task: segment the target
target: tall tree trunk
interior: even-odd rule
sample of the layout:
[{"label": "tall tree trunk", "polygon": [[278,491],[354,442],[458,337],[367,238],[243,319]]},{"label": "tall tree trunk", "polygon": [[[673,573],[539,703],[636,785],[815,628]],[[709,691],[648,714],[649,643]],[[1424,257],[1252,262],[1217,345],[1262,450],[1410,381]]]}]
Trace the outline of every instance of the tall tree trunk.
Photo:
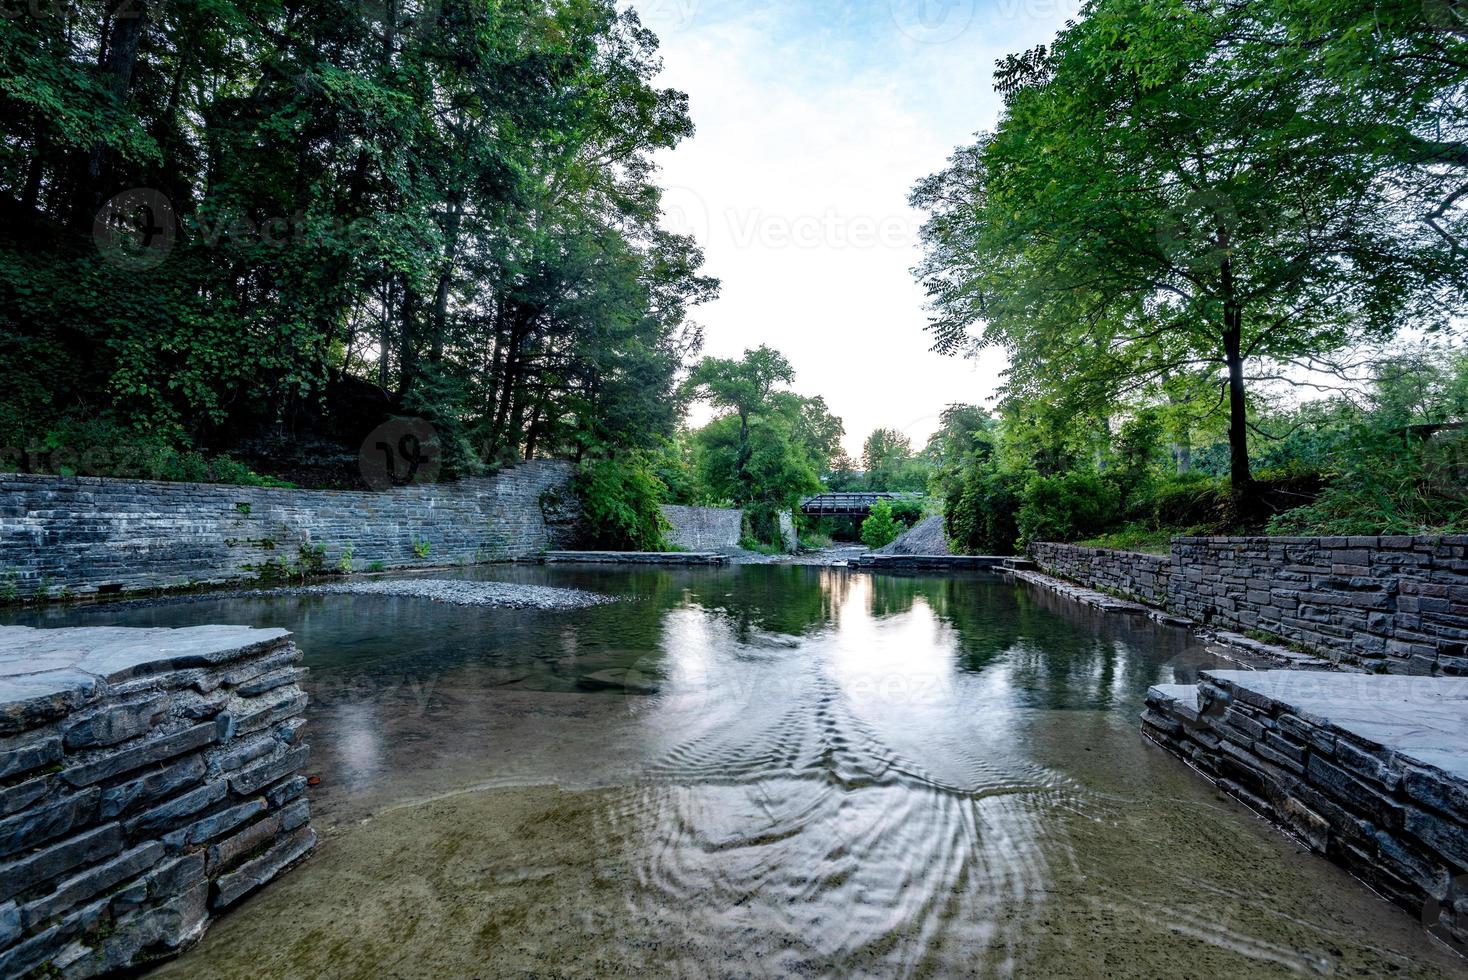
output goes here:
[{"label": "tall tree trunk", "polygon": [[1230,479],[1232,492],[1241,505],[1252,503],[1253,488],[1247,440],[1247,413],[1242,344],[1242,313],[1228,305],[1225,309],[1224,348],[1228,374],[1228,391],[1230,418],[1228,434],[1230,450]]},{"label": "tall tree trunk", "polygon": [[[135,0],[110,21],[104,40],[100,65],[103,85],[119,106],[126,102],[131,88],[138,52],[148,21],[148,0]],[[115,155],[105,143],[97,142],[83,155],[78,167],[78,183],[74,200],[74,221],[79,228],[89,228],[103,202]]]}]

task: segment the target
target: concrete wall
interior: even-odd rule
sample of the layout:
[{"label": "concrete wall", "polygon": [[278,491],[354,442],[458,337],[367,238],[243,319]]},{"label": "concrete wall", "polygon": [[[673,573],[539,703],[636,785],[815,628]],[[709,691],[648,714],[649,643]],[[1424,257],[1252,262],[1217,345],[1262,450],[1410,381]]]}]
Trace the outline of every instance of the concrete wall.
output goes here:
[{"label": "concrete wall", "polygon": [[[254,579],[271,570],[301,562],[301,545],[325,547],[325,566],[335,569],[349,546],[356,570],[513,559],[572,544],[576,514],[569,488],[572,464],[538,460],[489,477],[399,488],[381,492],[287,490],[78,477],[0,474],[0,594],[25,597],[41,591],[83,593],[141,590]],[[426,541],[428,557],[418,557],[413,545]]]},{"label": "concrete wall", "polygon": [[741,509],[663,505],[661,509],[671,528],[667,535],[668,541],[682,551],[718,551],[737,548],[741,535],[743,513]]},{"label": "concrete wall", "polygon": [[1344,663],[1392,673],[1468,675],[1468,536],[1368,536],[1364,537],[1211,537],[1174,539],[1170,556],[1162,557],[1046,543],[1033,545],[1030,554],[1043,569],[1090,586],[1122,592],[1206,624],[1267,633]]},{"label": "concrete wall", "polygon": [[175,953],[197,939],[214,916],[306,855],[315,844],[301,773],[310,751],[301,739],[306,696],[300,688],[300,655],[285,631],[209,626],[178,630],[105,628],[40,630],[21,627],[0,628],[0,976],[90,977]]}]

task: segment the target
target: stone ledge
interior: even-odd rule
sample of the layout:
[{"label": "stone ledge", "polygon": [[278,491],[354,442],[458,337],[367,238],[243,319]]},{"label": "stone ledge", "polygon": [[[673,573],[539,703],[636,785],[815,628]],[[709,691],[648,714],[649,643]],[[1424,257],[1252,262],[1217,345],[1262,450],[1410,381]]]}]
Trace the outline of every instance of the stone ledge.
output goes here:
[{"label": "stone ledge", "polygon": [[1142,723],[1143,734],[1191,764],[1220,787],[1422,920],[1424,925],[1459,951],[1468,953],[1468,679],[1365,675],[1291,671],[1204,671],[1198,686],[1164,685],[1150,688]]},{"label": "stone ledge", "polygon": [[286,631],[212,626],[177,630],[98,628],[44,630],[0,627],[0,977],[87,977],[132,967],[185,948],[207,929],[211,908],[222,908],[303,858],[314,843],[300,774],[310,749],[300,738],[305,703],[299,654]]}]

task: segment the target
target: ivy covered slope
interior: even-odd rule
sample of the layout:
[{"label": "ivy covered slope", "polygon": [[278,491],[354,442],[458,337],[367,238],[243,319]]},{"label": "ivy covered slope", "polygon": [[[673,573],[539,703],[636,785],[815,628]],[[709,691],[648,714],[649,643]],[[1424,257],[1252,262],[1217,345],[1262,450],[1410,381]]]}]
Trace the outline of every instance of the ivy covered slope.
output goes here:
[{"label": "ivy covered slope", "polygon": [[652,446],[676,425],[675,375],[701,342],[687,311],[717,291],[692,241],[662,231],[651,154],[692,134],[685,95],[654,87],[657,39],[609,0],[230,0],[202,5],[138,0],[125,16],[99,18],[85,5],[41,4],[0,22],[0,209],[0,371],[0,445],[24,448],[19,464],[106,473],[143,460],[156,477],[249,479],[241,467],[207,466],[204,457],[233,452],[266,469],[310,444],[331,458],[354,454],[368,430],[393,415],[422,416],[439,432],[448,475],[537,454],[587,458]]}]

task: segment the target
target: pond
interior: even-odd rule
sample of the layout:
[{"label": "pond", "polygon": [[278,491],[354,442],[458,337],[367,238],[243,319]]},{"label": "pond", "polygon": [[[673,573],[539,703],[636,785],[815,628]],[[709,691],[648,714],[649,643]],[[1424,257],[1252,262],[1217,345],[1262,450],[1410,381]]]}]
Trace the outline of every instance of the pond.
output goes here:
[{"label": "pond", "polygon": [[784,566],[685,569],[499,566],[457,573],[469,577],[586,588],[621,601],[569,612],[455,607],[395,596],[230,597],[15,614],[9,620],[34,625],[186,625],[217,622],[289,627],[307,656],[313,818],[324,839],[315,857],[219,921],[196,949],[156,972],[171,977],[510,975],[1253,976],[1308,974],[1461,975],[1463,964],[1400,912],[1326,862],[1275,832],[1140,736],[1137,719],[1149,684],[1187,682],[1216,662],[1189,634],[1140,620],[1105,616],[999,575],[912,577]]}]

